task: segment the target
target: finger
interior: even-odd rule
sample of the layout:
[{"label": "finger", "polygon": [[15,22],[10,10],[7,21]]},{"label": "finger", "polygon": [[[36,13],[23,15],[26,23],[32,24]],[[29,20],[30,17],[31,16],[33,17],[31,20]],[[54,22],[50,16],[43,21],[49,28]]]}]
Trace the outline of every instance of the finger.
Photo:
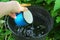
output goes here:
[{"label": "finger", "polygon": [[22,7],[21,6],[20,11],[24,11],[23,12],[29,9],[26,7]]},{"label": "finger", "polygon": [[16,14],[14,13],[10,13],[9,16],[14,19],[16,18]]}]

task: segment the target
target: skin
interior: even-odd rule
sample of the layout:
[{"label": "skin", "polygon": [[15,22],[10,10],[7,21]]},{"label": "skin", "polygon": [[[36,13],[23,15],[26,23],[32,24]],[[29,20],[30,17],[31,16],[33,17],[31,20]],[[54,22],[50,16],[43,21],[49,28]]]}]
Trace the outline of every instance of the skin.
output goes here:
[{"label": "skin", "polygon": [[16,18],[16,14],[14,13],[18,13],[22,11],[26,11],[28,9],[24,6],[30,6],[30,4],[20,4],[16,1],[11,1],[7,2],[0,2],[0,18],[4,16],[4,15],[8,15],[12,17],[12,18]]},{"label": "skin", "polygon": [[[14,19],[15,17],[16,19],[16,13],[14,12],[9,13],[11,14],[7,14]],[[26,11],[28,9],[26,7],[22,7],[24,8],[23,11]],[[17,12],[18,14],[21,10],[18,12]]]}]

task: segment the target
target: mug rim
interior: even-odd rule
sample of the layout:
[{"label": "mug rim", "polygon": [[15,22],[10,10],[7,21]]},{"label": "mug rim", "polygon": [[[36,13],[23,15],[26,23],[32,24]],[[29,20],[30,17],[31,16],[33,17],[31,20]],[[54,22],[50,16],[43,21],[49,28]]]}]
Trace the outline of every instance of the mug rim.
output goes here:
[{"label": "mug rim", "polygon": [[[32,22],[28,22],[24,16],[25,12],[22,13],[23,15],[24,20],[29,24],[33,23],[33,15],[32,15],[31,11],[29,9],[28,12],[30,12],[30,13],[27,14],[31,14],[31,20]],[[26,12],[27,12],[27,11],[26,11]]]}]

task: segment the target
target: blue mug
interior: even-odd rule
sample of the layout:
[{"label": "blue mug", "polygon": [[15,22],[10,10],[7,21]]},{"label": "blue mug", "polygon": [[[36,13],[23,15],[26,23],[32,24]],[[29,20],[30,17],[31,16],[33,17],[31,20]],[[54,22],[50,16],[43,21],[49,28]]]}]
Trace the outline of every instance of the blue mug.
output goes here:
[{"label": "blue mug", "polygon": [[17,13],[16,14],[16,18],[14,20],[16,24],[16,25],[20,27],[25,26],[32,23],[33,22],[33,18],[32,14],[28,9],[28,11]]}]

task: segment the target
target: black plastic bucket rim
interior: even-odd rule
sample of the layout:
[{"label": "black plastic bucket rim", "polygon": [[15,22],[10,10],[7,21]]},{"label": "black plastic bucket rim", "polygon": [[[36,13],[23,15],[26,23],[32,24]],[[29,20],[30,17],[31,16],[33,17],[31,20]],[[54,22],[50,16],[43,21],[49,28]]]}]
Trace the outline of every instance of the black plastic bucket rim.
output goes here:
[{"label": "black plastic bucket rim", "polygon": [[[50,17],[47,17],[47,18],[50,18],[48,19],[50,21],[50,25],[48,26],[48,30],[49,32],[46,33],[47,33],[41,36],[39,38],[46,36],[49,33],[53,26],[53,20],[48,11],[45,9],[41,7],[38,7],[38,6],[31,6],[31,7],[28,7],[29,10],[32,11],[32,10],[30,10],[31,9],[31,7],[37,8],[36,7],[41,8],[39,10],[42,9],[43,10],[46,11],[47,15]],[[10,27],[8,22],[8,19],[9,17],[8,17],[6,15],[5,20],[7,20],[6,22],[7,22],[7,25],[8,25],[7,27],[17,36],[19,36],[18,34],[15,33]],[[38,38],[38,37],[33,37],[33,38]],[[21,35],[20,36],[25,37]],[[6,24],[5,24],[6,27]],[[29,9],[30,8],[30,9]],[[49,15],[48,15],[49,14]]]}]

